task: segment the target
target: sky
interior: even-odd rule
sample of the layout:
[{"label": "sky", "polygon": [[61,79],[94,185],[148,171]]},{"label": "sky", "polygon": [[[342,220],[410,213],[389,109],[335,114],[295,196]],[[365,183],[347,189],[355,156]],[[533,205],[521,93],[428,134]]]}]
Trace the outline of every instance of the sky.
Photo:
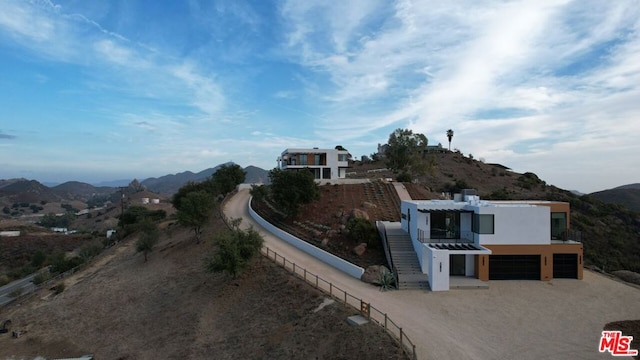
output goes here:
[{"label": "sky", "polygon": [[548,183],[565,189],[592,192],[640,181],[640,3],[635,0],[455,1],[363,0],[341,1],[308,0],[200,1],[114,0],[108,1],[0,0],[0,179],[23,178],[56,183],[72,180],[94,183],[111,180],[154,177],[186,171],[197,172],[228,161],[272,170],[280,153],[287,148],[332,148],[341,144],[356,158],[374,153],[397,127],[425,134],[430,144],[448,146],[447,129],[455,130],[451,147],[489,163],[500,163],[518,172],[533,172]]}]

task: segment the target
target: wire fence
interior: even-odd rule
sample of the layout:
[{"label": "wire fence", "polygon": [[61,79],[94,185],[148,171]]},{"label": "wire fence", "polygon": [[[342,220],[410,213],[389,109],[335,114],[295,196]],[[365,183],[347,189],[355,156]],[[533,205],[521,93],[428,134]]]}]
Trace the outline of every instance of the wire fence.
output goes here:
[{"label": "wire fence", "polygon": [[322,291],[327,294],[332,298],[342,303],[350,306],[359,311],[362,316],[382,327],[399,343],[405,353],[413,360],[417,359],[416,346],[409,338],[400,326],[390,319],[388,315],[363,300],[348,293],[347,291],[336,286],[332,283],[296,264],[288,260],[283,256],[265,246],[261,250],[261,254],[274,262],[297,277],[303,280],[315,288]]}]

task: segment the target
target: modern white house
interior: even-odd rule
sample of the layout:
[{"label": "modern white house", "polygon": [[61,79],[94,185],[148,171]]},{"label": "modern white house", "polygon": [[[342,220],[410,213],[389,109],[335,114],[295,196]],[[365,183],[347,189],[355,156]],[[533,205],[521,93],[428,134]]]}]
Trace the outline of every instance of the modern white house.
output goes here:
[{"label": "modern white house", "polygon": [[348,167],[348,162],[351,156],[347,150],[332,149],[306,148],[301,148],[297,149],[288,149],[284,150],[277,160],[279,169],[297,171],[302,170],[311,171],[314,175],[315,179],[336,179],[345,178]]},{"label": "modern white house", "polygon": [[428,275],[430,288],[434,291],[449,290],[450,277],[455,276],[473,277],[483,281],[492,280],[527,279],[532,280],[550,280],[554,278],[567,278],[582,279],[582,264],[583,246],[577,239],[570,239],[569,220],[569,203],[542,201],[491,201],[481,200],[474,190],[464,190],[462,194],[456,194],[453,200],[403,200],[401,204],[401,228],[409,234],[423,273]]}]

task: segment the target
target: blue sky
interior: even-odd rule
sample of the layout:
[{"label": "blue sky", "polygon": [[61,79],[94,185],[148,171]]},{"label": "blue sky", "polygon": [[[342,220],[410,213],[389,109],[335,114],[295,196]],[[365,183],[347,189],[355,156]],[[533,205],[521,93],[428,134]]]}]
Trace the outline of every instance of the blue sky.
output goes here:
[{"label": "blue sky", "polygon": [[272,169],[280,152],[289,147],[334,147],[340,143],[357,157],[373,153],[395,128],[408,128],[426,135],[430,144],[447,143],[446,129],[455,130],[452,147],[492,163],[501,163],[520,172],[530,171],[558,187],[590,192],[640,181],[640,120],[640,4],[636,1],[380,1],[370,0],[356,1],[157,1],[145,0],[95,1],[2,0],[0,7],[0,178],[24,177],[47,182],[74,180],[93,182],[134,177],[140,179],[190,170],[195,172],[229,161]]}]

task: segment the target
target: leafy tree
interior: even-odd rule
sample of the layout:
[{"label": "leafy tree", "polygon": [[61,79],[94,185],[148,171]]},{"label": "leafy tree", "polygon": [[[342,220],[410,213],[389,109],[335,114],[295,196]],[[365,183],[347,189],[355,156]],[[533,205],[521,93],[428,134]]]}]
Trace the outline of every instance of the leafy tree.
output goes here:
[{"label": "leafy tree", "polygon": [[142,252],[144,255],[144,261],[147,262],[148,254],[152,252],[159,239],[160,234],[156,224],[146,219],[141,226],[142,230],[142,234],[136,243],[136,252]]},{"label": "leafy tree", "polygon": [[66,213],[60,216],[53,213],[48,213],[41,217],[38,223],[42,226],[47,227],[69,227],[76,217],[73,213]]},{"label": "leafy tree", "polygon": [[410,129],[397,129],[389,136],[388,147],[385,153],[387,161],[387,166],[395,172],[406,172],[414,176],[424,174],[427,168],[427,165],[424,160],[425,153],[428,141],[425,135],[416,133],[415,135]]},{"label": "leafy tree", "polygon": [[215,272],[225,272],[233,278],[236,278],[246,267],[252,258],[258,254],[264,242],[259,233],[252,228],[245,231],[241,230],[236,224],[230,232],[223,233],[216,238],[215,242],[218,247],[218,249],[214,256],[207,261],[206,266],[208,271]]},{"label": "leafy tree", "polygon": [[265,198],[268,194],[268,189],[266,186],[253,184],[250,189],[250,193],[253,197],[255,199],[259,201]]},{"label": "leafy tree", "polygon": [[193,230],[195,235],[196,243],[200,243],[200,238],[202,234],[202,228],[209,220],[216,206],[215,198],[212,194],[204,190],[194,191],[188,193],[181,198],[177,214],[178,221],[181,225],[191,227]]},{"label": "leafy tree", "polygon": [[287,216],[296,217],[301,205],[309,203],[320,198],[320,193],[319,188],[315,180],[313,174],[309,171],[302,170],[296,171],[282,170],[276,168],[270,171],[269,175],[271,182],[270,189],[271,197],[277,205]]},{"label": "leafy tree", "polygon": [[184,185],[173,195],[172,199],[172,203],[174,207],[178,210],[180,210],[182,205],[182,199],[188,194],[192,192],[205,191],[210,193],[213,195],[217,194],[217,192],[213,187],[212,182],[208,181],[201,182],[197,183],[191,181]]},{"label": "leafy tree", "polygon": [[42,266],[46,260],[47,256],[45,255],[43,251],[39,250],[32,256],[31,260],[31,264],[34,268],[38,268],[42,267]]},{"label": "leafy tree", "polygon": [[141,225],[145,220],[154,221],[158,221],[166,218],[166,211],[162,210],[150,210],[141,206],[131,206],[123,213],[119,220],[118,226],[123,229],[124,236],[125,236],[141,229]]},{"label": "leafy tree", "polygon": [[225,196],[230,193],[235,189],[237,185],[241,184],[245,180],[246,172],[239,165],[235,164],[229,165],[225,164],[220,167],[211,177],[211,181],[215,184],[218,194]]},{"label": "leafy tree", "polygon": [[454,135],[454,131],[452,129],[448,129],[446,132],[447,138],[448,138],[449,146],[449,150],[451,150],[451,142]]}]

